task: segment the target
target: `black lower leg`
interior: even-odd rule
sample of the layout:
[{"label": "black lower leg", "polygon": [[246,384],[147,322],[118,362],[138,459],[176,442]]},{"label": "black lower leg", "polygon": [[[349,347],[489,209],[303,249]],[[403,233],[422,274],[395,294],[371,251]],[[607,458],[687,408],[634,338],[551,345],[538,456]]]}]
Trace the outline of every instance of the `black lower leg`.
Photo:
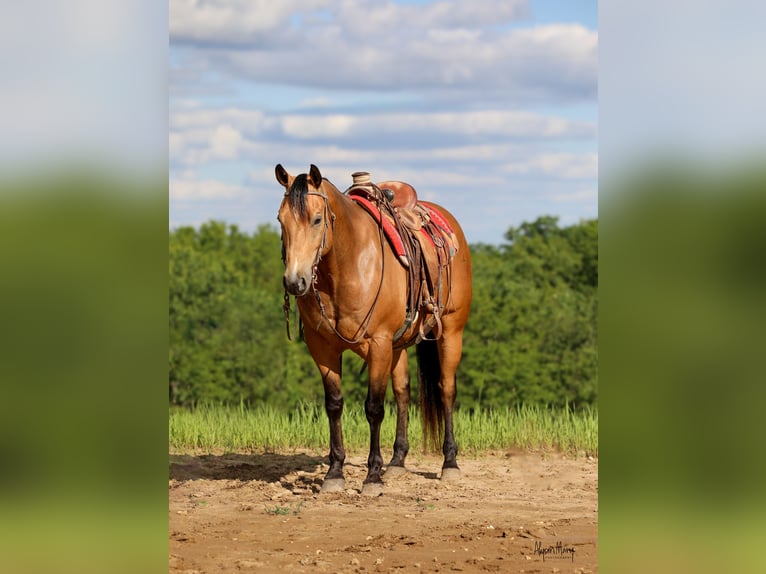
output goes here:
[{"label": "black lower leg", "polygon": [[329,455],[330,467],[325,479],[343,478],[343,466],[345,458],[345,451],[343,445],[343,440],[341,422],[341,418],[343,410],[343,397],[339,394],[327,393],[325,397],[325,405],[330,427],[330,453]]},{"label": "black lower leg", "polygon": [[393,447],[393,455],[389,466],[404,466],[404,462],[409,449],[407,433],[408,421],[408,411],[407,407],[399,407],[397,413],[396,437]]},{"label": "black lower leg", "polygon": [[456,457],[458,449],[454,438],[452,409],[445,412],[444,423],[444,438],[443,449],[444,459],[443,468],[458,468]]},{"label": "black lower leg", "polygon": [[365,403],[365,409],[366,417],[370,426],[370,452],[368,458],[368,474],[364,482],[366,483],[375,482],[381,482],[380,473],[382,468],[383,462],[380,450],[380,429],[384,414],[384,404],[382,398],[376,399],[369,394]]}]

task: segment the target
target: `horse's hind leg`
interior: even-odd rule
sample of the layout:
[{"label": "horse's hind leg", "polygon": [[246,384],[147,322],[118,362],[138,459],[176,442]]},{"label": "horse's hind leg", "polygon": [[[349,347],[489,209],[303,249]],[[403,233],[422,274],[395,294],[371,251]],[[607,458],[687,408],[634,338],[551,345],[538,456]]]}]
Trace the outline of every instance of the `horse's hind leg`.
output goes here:
[{"label": "horse's hind leg", "polygon": [[444,437],[443,448],[444,460],[442,470],[442,480],[459,479],[460,473],[456,458],[457,454],[457,445],[454,438],[453,421],[453,413],[456,396],[456,373],[462,352],[462,328],[454,330],[449,328],[449,320],[445,316],[443,337],[437,342],[441,372],[439,387],[443,406],[444,426]]},{"label": "horse's hind leg", "polygon": [[409,449],[408,438],[407,434],[410,396],[410,382],[406,350],[394,351],[392,378],[392,385],[397,407],[397,413],[396,436],[393,448],[393,456],[386,470],[386,475],[390,476],[404,471],[404,462]]}]

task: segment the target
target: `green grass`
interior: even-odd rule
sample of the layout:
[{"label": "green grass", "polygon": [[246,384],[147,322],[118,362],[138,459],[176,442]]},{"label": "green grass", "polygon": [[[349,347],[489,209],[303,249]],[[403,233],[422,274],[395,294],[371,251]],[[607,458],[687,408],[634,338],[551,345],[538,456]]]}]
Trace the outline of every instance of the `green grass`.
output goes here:
[{"label": "green grass", "polygon": [[[325,450],[329,448],[329,429],[324,409],[318,405],[304,404],[289,412],[261,405],[255,407],[210,405],[187,409],[170,408],[169,437],[170,448],[174,453],[255,450],[279,451],[300,448]],[[514,448],[537,450],[555,450],[573,454],[598,455],[598,414],[596,409],[587,409],[574,412],[564,408],[549,408],[533,406],[477,411],[457,410],[454,419],[456,439],[461,452],[474,454],[492,450]],[[350,451],[358,450],[365,451],[369,448],[369,427],[361,405],[346,405],[342,420],[345,447]],[[419,412],[414,406],[410,412],[409,439],[411,452],[423,452],[422,435]],[[396,416],[393,406],[388,405],[381,431],[381,446],[390,449],[394,441]]]}]

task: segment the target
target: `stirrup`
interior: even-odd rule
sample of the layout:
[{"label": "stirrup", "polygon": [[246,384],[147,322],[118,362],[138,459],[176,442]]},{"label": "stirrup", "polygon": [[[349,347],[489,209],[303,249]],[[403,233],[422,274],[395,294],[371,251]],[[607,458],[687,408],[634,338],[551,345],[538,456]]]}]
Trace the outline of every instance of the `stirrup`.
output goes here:
[{"label": "stirrup", "polygon": [[441,320],[438,312],[434,312],[432,316],[435,322],[434,326],[429,329],[434,334],[433,338],[428,338],[424,330],[424,326],[428,321],[426,320],[420,325],[419,330],[419,336],[420,340],[436,341],[441,338],[443,329]]}]

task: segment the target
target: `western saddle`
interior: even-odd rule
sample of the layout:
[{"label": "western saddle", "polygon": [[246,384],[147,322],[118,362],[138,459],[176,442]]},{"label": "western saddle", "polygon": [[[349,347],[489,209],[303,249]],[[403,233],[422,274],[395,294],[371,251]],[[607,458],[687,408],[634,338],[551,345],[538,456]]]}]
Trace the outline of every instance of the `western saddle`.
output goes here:
[{"label": "western saddle", "polygon": [[[442,332],[441,316],[451,292],[450,260],[457,251],[458,245],[454,232],[443,216],[433,205],[419,202],[416,191],[410,184],[399,181],[386,181],[375,184],[371,180],[368,172],[352,173],[353,183],[344,193],[361,206],[378,222],[400,261],[407,271],[408,281],[407,287],[408,299],[404,324],[395,332],[393,341],[395,348],[402,348],[426,339],[431,332],[433,340],[440,339]],[[404,340],[404,336],[417,319],[420,313],[424,315],[417,333]]]}]

